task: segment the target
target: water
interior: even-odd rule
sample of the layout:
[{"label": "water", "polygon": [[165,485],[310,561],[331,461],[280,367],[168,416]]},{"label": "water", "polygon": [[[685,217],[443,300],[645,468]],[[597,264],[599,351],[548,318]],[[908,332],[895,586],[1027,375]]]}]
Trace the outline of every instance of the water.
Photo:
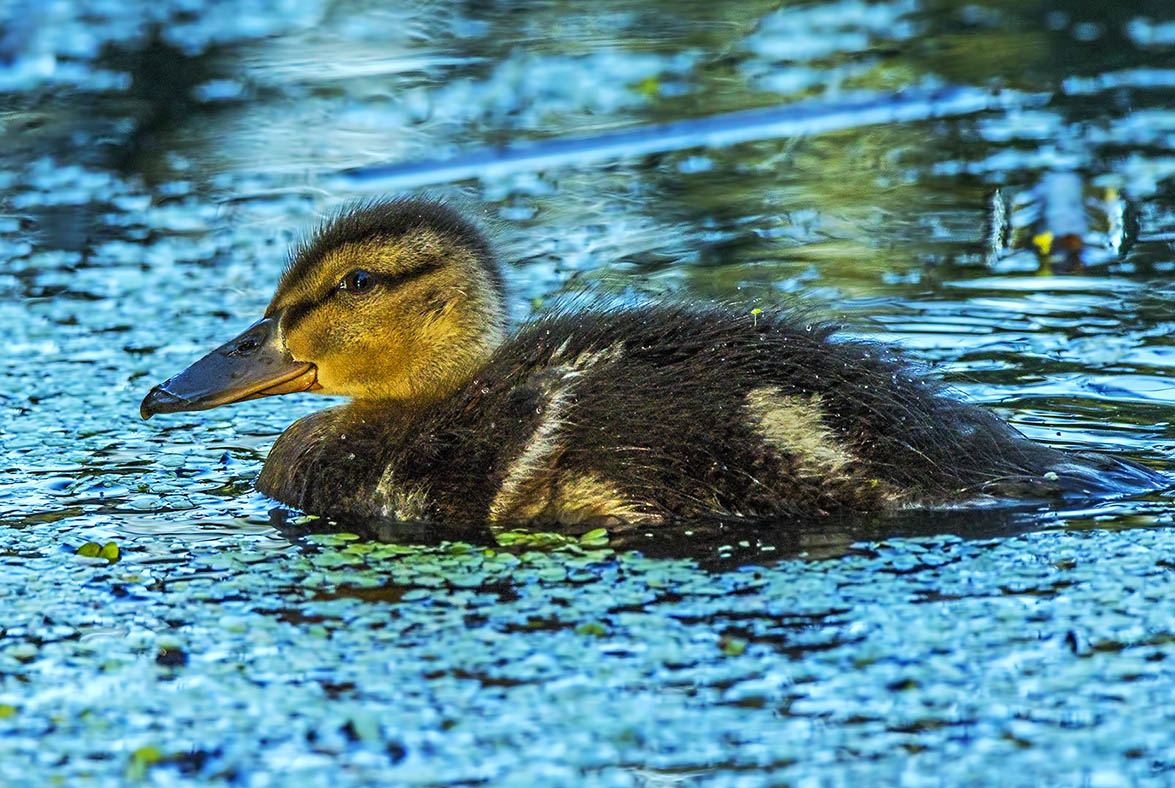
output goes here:
[{"label": "water", "polygon": [[[279,514],[249,487],[271,442],[288,423],[325,400],[295,396],[140,422],[136,407],[147,389],[252,322],[266,305],[290,244],[342,203],[393,183],[375,177],[382,165],[435,162],[396,184],[465,204],[493,233],[515,296],[515,318],[582,288],[734,301],[750,308],[797,303],[862,335],[897,344],[968,398],[987,404],[1032,437],[1065,448],[1106,450],[1166,469],[1175,450],[1172,422],[1175,242],[1175,17],[1165,3],[1012,2],[652,3],[403,4],[14,3],[0,10],[0,325],[4,326],[0,404],[0,597],[0,783],[409,785],[1169,784],[1174,763],[1171,496],[1162,493],[1061,511],[979,511],[794,528],[733,529],[701,523],[692,535],[636,534],[610,541],[453,545],[442,530],[366,533],[393,543],[303,535],[330,525]],[[636,146],[634,130],[717,116],[741,143]],[[739,113],[803,101],[806,113],[840,123],[748,135]],[[450,166],[501,148],[556,153],[472,179]],[[119,562],[74,555],[89,541],[119,545]],[[942,96],[961,93],[990,104],[951,112]],[[881,114],[841,112],[861,100]]]}]

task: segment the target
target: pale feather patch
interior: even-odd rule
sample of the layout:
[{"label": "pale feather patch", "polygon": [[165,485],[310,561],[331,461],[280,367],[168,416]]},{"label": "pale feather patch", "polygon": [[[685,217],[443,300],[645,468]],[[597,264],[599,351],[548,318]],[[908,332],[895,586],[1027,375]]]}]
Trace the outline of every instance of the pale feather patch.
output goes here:
[{"label": "pale feather patch", "polygon": [[760,387],[749,392],[746,398],[746,406],[755,427],[766,443],[797,458],[801,471],[814,476],[832,477],[844,474],[857,461],[849,449],[839,442],[824,422],[821,397],[816,393],[807,398],[793,395],[784,395],[777,387]]},{"label": "pale feather patch", "polygon": [[428,519],[429,514],[428,499],[426,493],[418,487],[399,486],[396,482],[393,470],[390,466],[384,471],[374,491],[376,497],[380,502],[380,516],[402,521],[420,521]]},{"label": "pale feather patch", "polygon": [[585,350],[578,353],[571,359],[565,359],[571,340],[569,336],[552,352],[549,363],[560,365],[560,368],[582,373],[601,363],[609,363],[617,360],[623,355],[623,344],[618,342],[598,350]]},{"label": "pale feather patch", "polygon": [[657,515],[644,511],[634,502],[623,497],[616,488],[592,473],[566,474],[560,477],[544,515],[552,521],[564,525],[592,524],[597,526],[623,524],[651,524],[661,521]]},{"label": "pale feather patch", "polygon": [[590,350],[583,351],[576,356],[570,366],[582,373],[599,364],[615,362],[623,355],[623,343],[614,343],[606,348],[594,351]]},{"label": "pale feather patch", "polygon": [[546,478],[552,469],[553,461],[560,450],[556,436],[563,424],[571,393],[571,385],[565,374],[552,392],[544,410],[543,418],[518,456],[510,463],[505,477],[489,508],[490,522],[516,522],[533,518],[546,507],[551,495],[550,480]]},{"label": "pale feather patch", "polygon": [[503,481],[489,508],[490,522],[519,522],[538,518],[548,511],[556,495],[555,464],[562,449],[557,436],[564,425],[575,385],[588,370],[599,364],[614,361],[620,357],[623,347],[617,343],[599,351],[583,351],[568,363],[551,369],[547,373],[556,379],[545,405],[542,419],[517,457],[510,463]]},{"label": "pale feather patch", "polygon": [[817,393],[807,397],[783,394],[779,388],[762,386],[748,393],[745,405],[753,427],[766,443],[796,459],[796,474],[822,483],[833,497],[838,497],[861,509],[902,506],[908,502],[908,495],[888,482],[870,475],[866,466],[833,432],[824,421],[823,400]]}]

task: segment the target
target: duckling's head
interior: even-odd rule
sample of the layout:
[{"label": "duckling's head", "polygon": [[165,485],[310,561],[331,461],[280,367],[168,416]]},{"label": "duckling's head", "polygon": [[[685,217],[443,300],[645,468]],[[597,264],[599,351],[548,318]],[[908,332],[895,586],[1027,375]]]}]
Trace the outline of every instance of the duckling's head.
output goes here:
[{"label": "duckling's head", "polygon": [[423,404],[443,398],[468,381],[503,339],[505,314],[502,278],[484,236],[443,203],[415,200],[396,200],[361,205],[328,223],[295,253],[262,320],[173,378],[152,389],[140,409],[145,418],[160,412],[204,409],[246,399],[305,390],[364,399],[388,399]]},{"label": "duckling's head", "polygon": [[363,398],[432,399],[449,393],[468,378],[503,339],[504,302],[500,275],[484,237],[458,214],[440,203],[404,200],[362,206],[329,223],[297,253],[281,279],[264,317],[277,322],[286,348],[295,360],[312,363],[317,369],[317,384],[323,393]]}]

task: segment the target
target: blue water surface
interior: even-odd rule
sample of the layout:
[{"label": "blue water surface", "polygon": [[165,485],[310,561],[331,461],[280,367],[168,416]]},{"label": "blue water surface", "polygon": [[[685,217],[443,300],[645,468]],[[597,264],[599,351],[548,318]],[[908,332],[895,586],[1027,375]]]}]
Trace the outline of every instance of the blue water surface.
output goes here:
[{"label": "blue water surface", "polygon": [[[1175,388],[1175,14],[1166,2],[890,0],[596,3],[132,2],[11,2],[0,10],[0,492],[0,783],[15,785],[491,785],[496,786],[1165,785],[1175,781],[1175,572],[1171,495],[1163,492],[1058,508],[992,509],[738,530],[711,523],[680,532],[501,538],[471,545],[438,528],[352,534],[280,509],[250,487],[270,444],[288,423],[327,402],[305,394],[141,422],[137,404],[150,387],[245,327],[263,312],[291,245],[346,202],[392,191],[446,197],[487,227],[506,266],[516,321],[586,287],[625,297],[718,299],[754,309],[796,304],[859,335],[895,344],[966,398],[984,403],[1033,438],[1062,448],[1104,450],[1162,469],[1172,467]],[[89,543],[116,545],[119,560],[85,555]]]}]

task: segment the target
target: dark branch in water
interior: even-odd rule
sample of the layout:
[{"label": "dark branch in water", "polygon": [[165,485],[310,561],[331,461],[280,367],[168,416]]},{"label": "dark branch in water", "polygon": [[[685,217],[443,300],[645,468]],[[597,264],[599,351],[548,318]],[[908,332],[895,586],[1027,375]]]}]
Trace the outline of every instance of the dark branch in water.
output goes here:
[{"label": "dark branch in water", "polygon": [[349,190],[392,191],[430,184],[499,177],[520,172],[581,165],[598,161],[694,148],[720,148],[757,140],[804,136],[880,124],[913,122],[972,114],[993,109],[1008,109],[1039,105],[1047,101],[1048,94],[1029,94],[1013,91],[993,91],[967,87],[944,87],[935,89],[912,89],[893,94],[855,93],[838,101],[820,100],[645,126],[635,129],[583,137],[556,139],[539,143],[482,149],[458,157],[352,168],[339,173],[339,187]]}]

